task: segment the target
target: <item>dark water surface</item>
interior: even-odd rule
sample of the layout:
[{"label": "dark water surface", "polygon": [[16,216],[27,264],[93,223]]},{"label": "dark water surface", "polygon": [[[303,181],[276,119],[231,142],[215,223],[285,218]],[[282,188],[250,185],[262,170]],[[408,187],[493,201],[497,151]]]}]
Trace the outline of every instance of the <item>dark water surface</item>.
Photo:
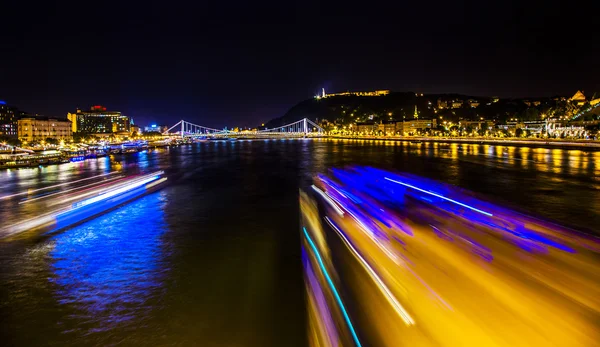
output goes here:
[{"label": "dark water surface", "polygon": [[[430,143],[420,144],[342,140],[269,140],[207,143],[35,169],[0,171],[0,196],[118,170],[131,173],[165,170],[169,178],[167,187],[77,227],[49,235],[23,235],[15,239],[0,241],[0,325],[2,345],[119,345],[284,346],[303,346],[307,344],[303,277],[300,248],[298,190],[310,184],[312,176],[329,168],[350,165],[367,165],[422,175],[473,190],[494,201],[589,232],[598,232],[600,220],[600,152],[483,145]],[[5,225],[44,212],[34,204],[18,204],[18,199],[0,200],[0,222]]]}]

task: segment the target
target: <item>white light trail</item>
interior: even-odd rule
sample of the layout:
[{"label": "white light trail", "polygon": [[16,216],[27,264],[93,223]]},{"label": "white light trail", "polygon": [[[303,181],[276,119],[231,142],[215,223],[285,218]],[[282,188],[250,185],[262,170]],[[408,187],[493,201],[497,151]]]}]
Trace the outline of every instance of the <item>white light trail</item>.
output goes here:
[{"label": "white light trail", "polygon": [[387,180],[419,191],[428,194],[442,199],[456,204],[467,208],[485,215],[489,216],[493,216],[491,213],[475,208],[460,202],[446,197],[439,194],[428,191],[425,190],[409,184],[391,179],[387,177],[383,177]]},{"label": "white light trail", "polygon": [[162,178],[156,181],[150,183],[145,187],[148,189],[161,183],[167,180],[167,178],[165,177]]},{"label": "white light trail", "polygon": [[149,178],[143,179],[123,186],[117,189],[107,192],[101,194],[95,197],[85,200],[81,201],[76,208],[80,208],[85,206],[99,201],[108,199],[109,198],[122,193],[126,191],[131,190],[153,181],[159,179],[158,175]]},{"label": "white light trail", "polygon": [[407,325],[414,325],[415,323],[414,319],[410,315],[404,308],[385,284],[377,274],[363,257],[359,253],[353,246],[350,242],[338,228],[334,225],[328,217],[324,217],[328,223],[337,233],[342,239],[346,245],[361,263],[361,264],[367,271],[370,276],[375,282],[379,288],[386,298],[394,308],[397,313],[405,323]]},{"label": "white light trail", "polygon": [[82,179],[76,180],[50,186],[44,187],[38,189],[30,190],[23,192],[17,193],[10,195],[2,196],[1,195],[0,200],[6,199],[17,196],[28,194],[35,192],[49,189],[71,184],[88,180],[96,178],[114,174],[118,173],[118,171],[117,171],[109,173],[100,175],[98,175]]},{"label": "white light trail", "polygon": [[[100,184],[107,183],[111,181],[113,181],[121,177],[114,177],[106,180],[101,181],[81,186],[76,187],[42,196],[34,198],[29,199],[19,202],[19,204],[24,204],[32,202],[38,200],[42,199],[49,198],[56,195],[62,195],[69,192],[76,190],[81,190],[85,188],[96,186]],[[65,202],[73,199],[66,199],[59,202]]]},{"label": "white light trail", "polygon": [[342,215],[343,217],[344,213],[336,203],[326,194],[321,190],[314,185],[312,185],[312,189],[314,190],[322,196],[334,209],[341,217]]}]

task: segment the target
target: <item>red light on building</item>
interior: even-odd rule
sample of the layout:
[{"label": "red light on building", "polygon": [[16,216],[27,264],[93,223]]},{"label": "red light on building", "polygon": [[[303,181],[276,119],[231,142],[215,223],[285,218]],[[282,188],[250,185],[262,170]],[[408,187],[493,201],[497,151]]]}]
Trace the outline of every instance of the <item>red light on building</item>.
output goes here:
[{"label": "red light on building", "polygon": [[106,111],[106,108],[100,105],[95,105],[97,106],[92,106],[92,110],[97,111]]}]

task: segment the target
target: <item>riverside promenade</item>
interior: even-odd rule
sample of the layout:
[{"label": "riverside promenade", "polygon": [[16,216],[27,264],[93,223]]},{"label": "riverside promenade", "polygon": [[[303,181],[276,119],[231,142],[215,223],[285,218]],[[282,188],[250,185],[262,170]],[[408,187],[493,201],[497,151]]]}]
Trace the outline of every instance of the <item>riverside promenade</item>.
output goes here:
[{"label": "riverside promenade", "polygon": [[594,140],[557,139],[531,139],[509,138],[469,137],[435,137],[413,136],[346,136],[327,135],[326,138],[345,139],[375,140],[382,141],[401,141],[418,142],[416,141],[429,142],[458,143],[492,144],[503,145],[527,146],[580,149],[583,148],[600,150],[600,141]]}]

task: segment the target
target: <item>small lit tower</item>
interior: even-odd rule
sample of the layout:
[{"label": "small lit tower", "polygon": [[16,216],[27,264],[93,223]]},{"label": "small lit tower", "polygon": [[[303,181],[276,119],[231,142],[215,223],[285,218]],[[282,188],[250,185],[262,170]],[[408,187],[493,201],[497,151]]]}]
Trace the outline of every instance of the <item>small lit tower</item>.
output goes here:
[{"label": "small lit tower", "polygon": [[325,92],[324,88],[322,88],[322,96],[324,99],[326,95]]},{"label": "small lit tower", "polygon": [[414,117],[415,119],[419,119],[418,118],[417,106],[415,104],[415,108]]}]

